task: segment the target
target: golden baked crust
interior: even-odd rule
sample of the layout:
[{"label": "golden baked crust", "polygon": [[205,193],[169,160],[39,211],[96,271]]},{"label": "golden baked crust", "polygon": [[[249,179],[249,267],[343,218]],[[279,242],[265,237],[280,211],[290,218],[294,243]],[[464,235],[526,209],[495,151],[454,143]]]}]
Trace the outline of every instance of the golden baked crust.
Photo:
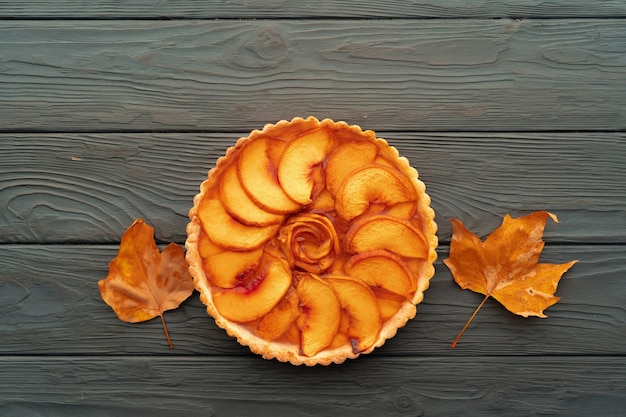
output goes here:
[{"label": "golden baked crust", "polygon": [[[196,288],[208,312],[227,333],[264,358],[305,365],[338,363],[370,352],[382,345],[413,317],[434,272],[437,241],[434,214],[424,185],[418,178],[418,173],[396,149],[370,131],[327,119],[320,121],[312,116],[269,124],[261,130],[253,130],[248,137],[242,138],[219,159],[202,184],[189,213],[190,221],[187,227],[186,255]],[[313,284],[332,276],[352,275],[363,278],[371,263],[357,264],[364,258],[370,259],[370,255],[401,262],[400,268],[411,276],[411,288],[397,292],[406,292],[395,313],[381,321],[378,337],[363,348],[349,335],[341,339],[336,336],[320,350],[304,347],[292,338],[281,336],[266,340],[258,324],[277,303],[293,293],[305,275]],[[272,299],[271,304],[247,308],[244,301],[241,312],[232,307],[233,300],[246,300],[237,287],[251,269],[244,263],[269,265],[277,283],[270,289],[254,290],[267,292],[263,299]],[[324,229],[320,242],[325,241],[324,258],[309,260],[308,247],[293,249],[290,245],[317,233],[316,228]],[[267,156],[271,178],[289,193],[287,199],[262,178],[249,179],[251,171],[263,176],[258,167],[241,167],[246,164],[260,164],[258,155]],[[251,199],[260,209],[252,207],[250,218],[242,219],[237,212],[247,205],[230,204],[229,199],[239,198],[240,189],[229,186],[230,177],[245,183],[243,199]],[[410,232],[420,248],[398,244],[398,237],[376,239],[376,227]],[[373,143],[376,159],[361,167],[344,168],[367,153]],[[350,159],[343,158],[336,149],[348,142],[358,142],[364,150],[350,149]],[[305,179],[298,179],[299,156],[312,159]],[[297,236],[293,224],[299,222],[299,215],[314,225]],[[364,282],[376,290],[387,284],[365,277]],[[220,270],[232,268],[232,258],[243,264],[221,277]],[[295,329],[304,328],[303,319],[290,319]],[[207,255],[205,242],[213,240],[215,251]],[[386,187],[372,186],[370,191],[362,189],[386,179]],[[262,153],[252,154],[254,147],[262,147],[261,142],[267,143]],[[254,189],[257,179],[264,188],[261,196]],[[296,315],[304,313],[303,301],[300,302]],[[264,272],[256,277],[255,285],[266,276]],[[350,333],[346,328],[348,319],[343,318],[343,331]],[[333,152],[338,162],[328,162]],[[400,199],[398,189],[409,197]],[[237,293],[227,299],[221,295]],[[341,313],[347,314],[343,303]]]}]

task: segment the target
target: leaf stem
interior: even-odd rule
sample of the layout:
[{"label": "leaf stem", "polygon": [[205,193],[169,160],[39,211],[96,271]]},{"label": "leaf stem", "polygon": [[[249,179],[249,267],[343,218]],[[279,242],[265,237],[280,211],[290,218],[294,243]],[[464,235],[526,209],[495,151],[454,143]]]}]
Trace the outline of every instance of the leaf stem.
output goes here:
[{"label": "leaf stem", "polygon": [[172,348],[173,350],[174,346],[170,338],[164,318],[164,316],[161,312],[160,316],[162,323],[166,339],[171,350]]},{"label": "leaf stem", "polygon": [[478,312],[482,307],[486,301],[490,296],[488,293],[476,309],[457,336],[451,344],[450,346],[451,348],[455,348],[464,332],[469,326],[472,321]]}]

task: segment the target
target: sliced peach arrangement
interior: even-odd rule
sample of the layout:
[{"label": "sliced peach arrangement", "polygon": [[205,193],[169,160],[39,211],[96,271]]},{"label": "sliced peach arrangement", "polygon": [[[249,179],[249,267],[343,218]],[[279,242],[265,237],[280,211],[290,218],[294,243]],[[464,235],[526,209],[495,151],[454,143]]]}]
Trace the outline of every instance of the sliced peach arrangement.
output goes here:
[{"label": "sliced peach arrangement", "polygon": [[366,350],[372,346],[378,338],[382,324],[380,311],[375,293],[365,282],[359,279],[346,276],[326,276],[325,280],[333,289],[340,303],[345,319],[339,329],[342,333],[346,335],[354,352],[358,353]]},{"label": "sliced peach arrangement", "polygon": [[325,177],[322,163],[326,158],[333,146],[333,140],[325,130],[321,129],[295,139],[288,144],[282,153],[278,169],[278,178],[283,191],[293,200],[303,205],[311,203],[316,195],[324,189]]},{"label": "sliced peach arrangement", "polygon": [[348,260],[344,268],[348,275],[359,279],[368,285],[375,288],[380,288],[403,297],[408,300],[415,285],[415,280],[410,269],[400,257],[392,253],[385,250],[375,250],[355,255]]},{"label": "sliced peach arrangement", "polygon": [[425,238],[423,232],[410,221],[390,215],[383,215],[379,214],[367,217],[355,222],[346,235],[345,240],[345,244],[348,252],[359,253],[380,249],[384,249],[408,258],[421,257],[425,257],[428,253],[428,243]]},{"label": "sliced peach arrangement", "polygon": [[226,210],[222,202],[216,198],[206,198],[201,200],[198,207],[198,214],[201,220],[202,228],[212,241],[221,246],[228,249],[241,250],[250,250],[258,248],[275,235],[279,228],[279,224],[260,227],[251,226],[242,223],[230,215]]},{"label": "sliced peach arrangement", "polygon": [[390,168],[382,165],[368,165],[353,172],[344,180],[337,193],[336,200],[336,210],[345,220],[351,220],[365,213],[374,204],[390,207],[399,203],[415,201],[417,196],[409,181]]},{"label": "sliced peach arrangement", "polygon": [[433,211],[416,172],[392,147],[369,131],[363,132],[359,127],[310,117],[271,125],[242,139],[220,159],[203,184],[190,212],[191,222],[188,227],[187,256],[201,298],[220,326],[265,357],[309,365],[343,361],[371,351],[389,338],[415,314],[415,303],[420,301],[432,275],[437,242]]},{"label": "sliced peach arrangement", "polygon": [[258,206],[250,197],[243,188],[239,179],[236,166],[232,164],[224,173],[222,178],[220,190],[221,194],[221,200],[227,212],[238,221],[247,225],[261,227],[278,224],[283,221],[284,215],[272,213],[265,210]]},{"label": "sliced peach arrangement", "polygon": [[258,335],[266,340],[273,341],[284,335],[291,327],[295,322],[300,313],[299,308],[299,300],[295,290],[291,288],[283,299],[257,323],[255,331]]},{"label": "sliced peach arrangement", "polygon": [[265,258],[259,264],[244,271],[237,275],[237,285],[231,288],[217,288],[213,295],[213,303],[222,316],[237,323],[243,323],[258,319],[269,313],[283,298],[291,287],[292,275],[289,267],[286,261],[278,256],[265,252]]},{"label": "sliced peach arrangement", "polygon": [[294,212],[300,209],[300,205],[289,197],[280,185],[277,174],[279,161],[276,157],[286,145],[284,141],[268,138],[261,138],[248,143],[242,150],[238,160],[237,169],[240,182],[245,191],[258,206],[268,212],[278,214]]},{"label": "sliced peach arrangement", "polygon": [[326,187],[331,194],[336,195],[339,188],[343,182],[352,172],[356,171],[364,166],[369,165],[374,161],[378,153],[378,147],[374,142],[361,141],[355,142],[345,142],[336,147],[328,157],[326,171]]},{"label": "sliced peach arrangement", "polygon": [[240,275],[258,266],[261,260],[263,253],[263,248],[242,252],[229,250],[212,242],[208,236],[204,233],[199,236],[198,243],[199,254],[203,260],[202,265],[211,284],[217,287],[226,288],[232,288],[238,285]]},{"label": "sliced peach arrangement", "polygon": [[300,279],[296,287],[296,291],[298,295],[300,313],[297,319],[297,325],[301,333],[301,343],[300,350],[302,354],[309,357],[313,356],[329,345],[338,331],[341,317],[341,304],[333,289],[327,282],[312,274],[307,274]]}]

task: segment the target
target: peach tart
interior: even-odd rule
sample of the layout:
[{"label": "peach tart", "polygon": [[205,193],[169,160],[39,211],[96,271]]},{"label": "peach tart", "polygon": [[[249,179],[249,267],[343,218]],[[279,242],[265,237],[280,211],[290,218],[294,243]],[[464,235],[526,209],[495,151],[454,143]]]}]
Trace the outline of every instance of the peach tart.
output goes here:
[{"label": "peach tart", "polygon": [[437,241],[433,210],[418,173],[396,149],[370,131],[327,119],[322,121],[309,117],[269,124],[236,142],[209,172],[194,200],[187,229],[186,254],[195,285],[208,312],[229,334],[264,358],[306,365],[338,363],[371,352],[390,338],[413,317],[434,272]]}]

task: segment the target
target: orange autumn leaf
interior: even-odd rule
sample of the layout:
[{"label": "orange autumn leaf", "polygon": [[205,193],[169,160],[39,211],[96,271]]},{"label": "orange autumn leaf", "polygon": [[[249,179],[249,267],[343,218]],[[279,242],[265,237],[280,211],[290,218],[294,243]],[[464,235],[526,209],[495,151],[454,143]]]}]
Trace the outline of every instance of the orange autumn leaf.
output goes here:
[{"label": "orange autumn leaf", "polygon": [[171,243],[160,253],[154,239],[154,229],[146,224],[143,220],[137,219],[122,236],[118,256],[111,261],[107,278],[98,282],[102,298],[115,312],[120,320],[132,323],[146,321],[160,316],[169,346],[173,348],[163,316],[164,311],[175,309],[192,294],[194,287],[181,246]]},{"label": "orange autumn leaf", "polygon": [[461,221],[452,218],[453,235],[450,246],[450,256],[444,262],[461,288],[468,289],[486,296],[470,318],[451,346],[455,347],[458,341],[478,311],[489,297],[493,297],[512,313],[525,317],[534,316],[545,318],[544,309],[558,302],[560,298],[554,295],[561,277],[576,261],[560,264],[538,264],[539,258],[544,246],[543,233],[548,216],[558,223],[557,216],[542,210],[519,218],[511,218],[507,213],[501,225],[490,234],[483,243],[474,233],[467,230]]}]

